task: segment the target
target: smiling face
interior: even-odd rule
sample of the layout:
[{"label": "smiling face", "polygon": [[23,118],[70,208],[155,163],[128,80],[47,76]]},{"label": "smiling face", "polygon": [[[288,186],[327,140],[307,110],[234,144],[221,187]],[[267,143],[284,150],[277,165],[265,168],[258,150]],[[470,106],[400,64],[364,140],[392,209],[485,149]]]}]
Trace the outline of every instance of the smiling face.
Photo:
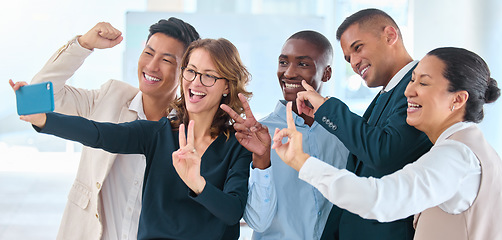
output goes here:
[{"label": "smiling face", "polygon": [[455,114],[451,110],[456,98],[457,94],[448,91],[449,86],[449,82],[443,75],[445,64],[438,58],[434,56],[426,55],[419,63],[413,72],[412,79],[409,83],[405,91],[405,95],[408,100],[407,118],[406,120],[408,124],[424,132],[429,136],[431,133],[437,136],[454,122],[459,120],[454,120]]},{"label": "smiling face", "polygon": [[183,43],[162,33],[156,33],[151,36],[139,58],[138,65],[138,71],[139,87],[144,96],[159,99],[165,99],[167,98],[174,99],[176,92],[178,81],[178,77],[180,73],[179,66],[185,49]]},{"label": "smiling face", "polygon": [[277,74],[279,81],[285,100],[289,101],[293,101],[297,98],[297,93],[301,91],[305,91],[300,82],[304,80],[315,89],[319,92],[322,84],[321,83],[327,81],[330,76],[324,76],[324,73],[327,67],[327,58],[321,50],[313,44],[303,39],[288,39],[282,49],[281,54],[279,57],[279,62]]},{"label": "smiling face", "polygon": [[[219,107],[223,94],[227,94],[229,93],[227,80],[223,79],[216,80],[215,84],[211,87],[207,87],[202,84],[200,80],[200,75],[198,74],[194,81],[183,80],[183,91],[185,98],[185,102],[187,110],[190,114],[194,114],[209,113],[211,117],[215,114]],[[201,48],[192,50],[186,69],[193,70],[197,72],[215,77],[220,79],[221,75],[217,71],[209,52]]]},{"label": "smiling face", "polygon": [[[362,77],[365,81],[368,87],[386,86],[391,79],[397,72],[395,68],[394,57],[391,50],[391,42],[389,39],[386,31],[382,31],[378,33],[368,27],[360,27],[360,25],[356,23],[347,28],[345,32],[341,35],[340,42],[345,59],[351,66],[354,72]],[[391,35],[390,37],[397,37],[397,35],[395,36]]]}]

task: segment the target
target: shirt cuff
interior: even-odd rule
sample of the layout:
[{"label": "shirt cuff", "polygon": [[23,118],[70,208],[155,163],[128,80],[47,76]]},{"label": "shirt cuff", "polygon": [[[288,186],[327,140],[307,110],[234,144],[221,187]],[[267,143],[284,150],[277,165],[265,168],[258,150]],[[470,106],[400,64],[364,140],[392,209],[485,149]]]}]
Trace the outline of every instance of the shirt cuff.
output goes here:
[{"label": "shirt cuff", "polygon": [[85,51],[87,53],[92,53],[93,51],[94,50],[90,50],[81,46],[78,40],[78,38],[82,36],[83,35],[78,35],[76,36],[72,39],[72,41],[71,39],[69,44],[73,43],[74,44],[75,44],[80,51]]},{"label": "shirt cuff", "polygon": [[252,183],[259,184],[257,185],[264,186],[268,186],[271,184],[272,174],[272,166],[269,167],[265,169],[253,168],[252,163],[251,161],[250,166],[250,170],[249,185],[252,186]]}]

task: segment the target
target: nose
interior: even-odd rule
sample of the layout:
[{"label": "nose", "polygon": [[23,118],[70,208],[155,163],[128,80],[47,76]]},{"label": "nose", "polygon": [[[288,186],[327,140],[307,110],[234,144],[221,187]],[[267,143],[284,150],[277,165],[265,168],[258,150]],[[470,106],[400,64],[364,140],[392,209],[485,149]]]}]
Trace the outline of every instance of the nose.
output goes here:
[{"label": "nose", "polygon": [[205,86],[202,83],[202,74],[196,73],[195,79],[192,81],[190,83],[191,86]]},{"label": "nose", "polygon": [[404,93],[405,97],[407,97],[408,98],[416,95],[415,87],[414,86],[414,82],[412,82],[410,81],[407,86]]},{"label": "nose", "polygon": [[294,64],[289,64],[289,66],[287,66],[285,73],[284,71],[284,76],[287,78],[292,78],[296,77],[297,73],[296,75],[296,66],[295,68]]},{"label": "nose", "polygon": [[359,67],[361,63],[361,59],[356,55],[355,54],[351,54],[350,60],[350,64],[352,68],[355,73],[359,74]]},{"label": "nose", "polygon": [[159,71],[160,67],[158,66],[160,66],[159,62],[161,62],[155,57],[153,58],[151,58],[151,59],[146,66],[148,69],[149,70],[155,72],[155,71]]}]

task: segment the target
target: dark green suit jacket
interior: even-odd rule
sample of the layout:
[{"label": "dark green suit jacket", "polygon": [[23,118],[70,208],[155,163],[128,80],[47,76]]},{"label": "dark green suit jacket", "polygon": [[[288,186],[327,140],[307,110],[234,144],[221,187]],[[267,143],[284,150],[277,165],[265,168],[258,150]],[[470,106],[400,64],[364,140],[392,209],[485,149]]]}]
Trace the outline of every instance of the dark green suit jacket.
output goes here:
[{"label": "dark green suit jacket", "polygon": [[[406,123],[407,109],[407,101],[404,92],[411,78],[411,69],[399,83],[399,84],[389,91],[375,97],[362,117],[352,113],[343,102],[335,98],[330,98],[315,112],[315,120],[340,139],[350,151],[346,168],[359,176],[367,177],[371,176],[378,178],[392,173],[402,168],[407,164],[413,162],[430,149],[432,144],[426,135]],[[366,220],[357,215],[337,207],[333,206],[324,231],[322,239],[364,240],[373,239],[413,239],[414,231],[412,224],[413,216],[397,221],[386,223],[381,223],[375,220]]]}]

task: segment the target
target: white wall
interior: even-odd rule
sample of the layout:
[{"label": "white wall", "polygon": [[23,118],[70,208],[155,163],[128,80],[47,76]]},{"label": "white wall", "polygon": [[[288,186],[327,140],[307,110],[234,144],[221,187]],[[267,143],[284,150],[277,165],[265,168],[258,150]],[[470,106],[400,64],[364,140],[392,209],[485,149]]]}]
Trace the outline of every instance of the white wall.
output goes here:
[{"label": "white wall", "polygon": [[[414,6],[412,9],[414,28],[413,36],[413,55],[416,59],[420,59],[429,51],[435,48],[447,46],[460,47],[470,50],[480,55],[488,64],[492,73],[492,77],[499,81],[499,87],[502,87],[502,62],[501,58],[502,48],[500,44],[502,40],[502,18],[499,11],[502,10],[502,1],[498,0],[410,0]],[[485,105],[485,118],[480,125],[486,137],[490,143],[498,152],[502,157],[502,128],[500,123],[502,122],[502,97],[495,104]]]}]

